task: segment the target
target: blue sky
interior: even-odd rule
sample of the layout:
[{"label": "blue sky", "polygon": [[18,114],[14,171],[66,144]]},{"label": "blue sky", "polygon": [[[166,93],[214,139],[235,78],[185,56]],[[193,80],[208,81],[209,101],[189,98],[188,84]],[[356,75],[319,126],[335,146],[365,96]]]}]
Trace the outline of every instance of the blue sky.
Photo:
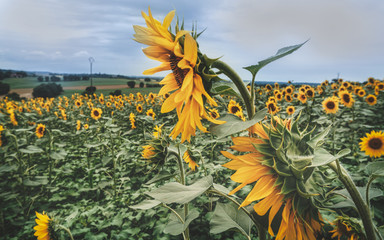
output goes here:
[{"label": "blue sky", "polygon": [[[250,79],[250,74],[243,67],[255,64],[259,61],[275,54],[278,49],[287,46],[298,44],[310,39],[303,47],[296,52],[263,68],[255,79],[259,81],[273,81],[318,82],[334,78],[339,74],[344,79],[354,81],[364,81],[369,77],[384,79],[384,29],[382,25],[384,21],[384,0],[324,0],[320,1],[298,0],[271,0],[267,1],[255,0],[196,0],[192,1],[174,0],[157,1],[153,0],[64,0],[0,0],[0,68],[58,72],[85,73],[89,72],[89,57],[94,57],[93,72],[130,75],[141,75],[144,70],[160,64],[145,57],[141,50],[145,46],[133,41],[133,25],[145,25],[140,13],[151,7],[153,15],[160,20],[171,10],[175,9],[178,16],[184,19],[187,30],[196,22],[199,30],[207,29],[198,40],[201,52],[213,58],[219,57],[233,67],[245,80]],[[165,76],[164,72],[155,76]]]}]

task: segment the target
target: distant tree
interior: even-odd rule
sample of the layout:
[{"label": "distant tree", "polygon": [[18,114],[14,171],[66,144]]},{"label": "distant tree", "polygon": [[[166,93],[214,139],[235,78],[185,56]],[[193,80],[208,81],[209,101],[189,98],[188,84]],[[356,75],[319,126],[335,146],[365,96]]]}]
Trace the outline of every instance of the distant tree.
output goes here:
[{"label": "distant tree", "polygon": [[51,77],[47,76],[45,78],[45,82],[49,82],[50,78]]},{"label": "distant tree", "polygon": [[141,87],[139,88],[143,88],[144,87],[144,83],[142,82],[140,82],[139,86]]},{"label": "distant tree", "polygon": [[3,80],[5,78],[5,74],[4,74],[3,70],[0,69],[0,80]]},{"label": "distant tree", "polygon": [[51,76],[50,81],[53,82],[58,82],[62,80],[58,77],[56,76]]},{"label": "distant tree", "polygon": [[89,76],[82,76],[82,80],[85,81],[89,81],[89,79],[90,81]]},{"label": "distant tree", "polygon": [[145,78],[145,80],[144,78],[145,82],[150,82],[152,80],[149,78]]},{"label": "distant tree", "polygon": [[120,89],[116,90],[114,92],[110,92],[110,94],[108,95],[118,96],[122,95],[122,93]]},{"label": "distant tree", "polygon": [[36,79],[40,82],[43,82],[44,80],[45,79],[41,76],[40,76]]},{"label": "distant tree", "polygon": [[135,88],[135,83],[136,85],[135,81],[128,81],[127,84],[129,88]]},{"label": "distant tree", "polygon": [[5,83],[0,82],[0,95],[2,95],[7,94],[10,90],[10,85]]},{"label": "distant tree", "polygon": [[33,97],[37,98],[38,97],[49,98],[58,96],[63,90],[62,86],[59,84],[53,83],[49,83],[47,84],[41,84],[38,86],[37,86],[34,88],[32,93]]}]

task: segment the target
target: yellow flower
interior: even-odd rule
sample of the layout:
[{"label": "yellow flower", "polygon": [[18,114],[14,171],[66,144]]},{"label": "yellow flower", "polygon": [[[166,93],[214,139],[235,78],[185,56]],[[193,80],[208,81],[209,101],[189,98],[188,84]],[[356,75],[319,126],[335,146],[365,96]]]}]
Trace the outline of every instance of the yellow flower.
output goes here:
[{"label": "yellow flower", "polygon": [[149,145],[146,145],[142,147],[143,149],[142,153],[142,157],[146,159],[150,159],[155,156],[156,152],[155,153],[155,148],[153,146]]},{"label": "yellow flower", "polygon": [[102,114],[102,110],[99,108],[93,108],[91,111],[91,117],[96,120],[100,119]]},{"label": "yellow flower", "polygon": [[81,122],[82,121],[78,120],[76,122],[76,129],[78,132],[81,128]]},{"label": "yellow flower", "polygon": [[327,97],[322,103],[323,109],[326,113],[327,114],[335,114],[338,110],[339,108],[338,103],[338,99],[335,97]]},{"label": "yellow flower", "polygon": [[36,212],[37,219],[35,219],[35,220],[37,224],[38,225],[33,228],[36,232],[35,231],[34,236],[36,236],[38,240],[48,240],[52,239],[51,236],[52,233],[50,232],[52,219],[50,219],[48,215],[43,212],[42,214]]},{"label": "yellow flower", "polygon": [[36,131],[36,135],[39,139],[40,138],[44,136],[45,129],[46,127],[45,125],[40,123],[40,124],[37,125],[36,129],[35,133]]},{"label": "yellow flower", "polygon": [[78,107],[82,106],[83,103],[80,99],[77,99],[76,101],[75,99],[75,103],[76,107],[80,108]]},{"label": "yellow flower", "polygon": [[129,119],[131,123],[131,129],[135,129],[136,128],[135,123],[135,114],[131,112],[129,118]]},{"label": "yellow flower", "polygon": [[87,130],[89,127],[89,125],[88,124],[84,124],[83,127],[83,128]]},{"label": "yellow flower", "polygon": [[[284,133],[279,133],[279,131],[286,131],[290,132],[291,121],[284,121],[276,117],[271,125],[257,124],[252,127],[252,133],[258,135],[255,137],[237,137],[231,138],[234,144],[231,148],[244,154],[238,156],[226,151],[222,151],[223,155],[232,160],[222,166],[236,171],[231,177],[232,180],[241,184],[234,189],[229,194],[234,194],[247,185],[255,183],[254,185],[240,206],[245,207],[253,202],[258,201],[253,207],[256,213],[261,216],[268,214],[268,233],[277,240],[290,239],[311,240],[315,240],[317,233],[321,231],[322,218],[318,210],[311,204],[311,200],[306,198],[301,197],[297,189],[303,190],[303,181],[297,178],[284,161],[293,161],[288,159],[280,160],[280,158],[271,144],[274,140],[269,138],[269,134],[283,138]],[[272,229],[272,222],[279,223],[275,221],[280,221],[280,226],[278,232]],[[298,201],[302,201],[307,202],[304,204],[299,206]],[[295,148],[297,143],[289,143]],[[295,164],[290,162],[291,167]],[[302,165],[305,172],[305,165]],[[310,165],[309,161],[306,165]]]},{"label": "yellow flower", "polygon": [[[293,98],[292,98],[291,94],[286,94],[285,96],[285,100],[288,102],[292,102]],[[290,88],[289,87],[289,89],[290,89]]]},{"label": "yellow flower", "polygon": [[367,96],[365,100],[370,106],[371,104],[371,106],[376,104],[377,103],[377,99],[375,95],[370,94],[370,95]]},{"label": "yellow flower", "polygon": [[286,112],[289,114],[287,115],[292,115],[295,111],[295,107],[293,106],[288,106],[286,110]]},{"label": "yellow flower", "polygon": [[298,97],[298,99],[302,102],[300,103],[305,104],[307,101],[307,97],[305,93],[300,93]]},{"label": "yellow flower", "polygon": [[362,237],[359,237],[364,234],[362,234],[362,230],[358,222],[352,218],[347,217],[339,216],[330,224],[334,226],[334,229],[328,232],[333,233],[331,237],[334,238],[338,237],[337,238],[338,240],[346,238],[348,240],[353,240],[366,239]]},{"label": "yellow flower", "polygon": [[141,113],[143,110],[143,108],[141,104],[138,104],[136,107],[137,112]]},{"label": "yellow flower", "polygon": [[159,138],[161,135],[162,131],[161,127],[162,128],[164,124],[159,127],[157,124],[154,129],[155,131],[153,133],[154,138]]},{"label": "yellow flower", "polygon": [[267,108],[269,113],[273,115],[277,113],[280,110],[276,103],[272,101],[268,101],[266,104],[266,108]]},{"label": "yellow flower", "polygon": [[142,50],[144,54],[151,59],[157,60],[163,63],[160,66],[144,71],[144,75],[150,75],[162,71],[171,70],[172,72],[165,77],[160,83],[163,86],[158,94],[162,96],[168,93],[172,92],[162,105],[161,112],[164,113],[176,110],[179,120],[171,133],[174,140],[181,132],[182,136],[181,143],[186,140],[190,141],[190,137],[195,134],[196,128],[199,128],[203,133],[208,131],[201,123],[201,119],[204,118],[217,124],[224,123],[211,118],[206,112],[202,96],[204,95],[209,104],[216,106],[217,104],[206,91],[203,84],[201,76],[194,71],[197,61],[197,44],[194,38],[190,35],[188,31],[180,30],[174,35],[168,30],[176,11],[169,12],[162,23],[154,19],[149,8],[149,14],[142,13],[148,27],[133,25],[135,32],[134,36],[136,41],[150,46]]},{"label": "yellow flower", "polygon": [[154,120],[156,115],[152,108],[150,109],[146,112],[146,115],[152,117],[153,121]]},{"label": "yellow flower", "polygon": [[236,114],[238,112],[242,112],[242,108],[236,101],[232,100],[231,100],[228,105],[228,112],[232,114]]},{"label": "yellow flower", "polygon": [[365,151],[365,154],[371,157],[379,157],[384,154],[384,133],[380,131],[376,132],[372,129],[371,133],[366,133],[366,137],[359,139],[361,140],[360,145],[360,147],[361,151]]},{"label": "yellow flower", "polygon": [[183,158],[186,163],[188,163],[189,169],[190,167],[192,171],[195,171],[196,167],[200,167],[199,166],[194,160],[193,161],[191,155],[188,150],[183,154]]},{"label": "yellow flower", "polygon": [[220,116],[220,115],[217,109],[209,109],[209,113],[212,118],[215,119],[219,118]]},{"label": "yellow flower", "polygon": [[352,96],[352,94],[347,91],[341,91],[338,93],[339,99],[340,97],[340,102],[345,106],[349,108],[353,106],[354,102],[354,100]]}]

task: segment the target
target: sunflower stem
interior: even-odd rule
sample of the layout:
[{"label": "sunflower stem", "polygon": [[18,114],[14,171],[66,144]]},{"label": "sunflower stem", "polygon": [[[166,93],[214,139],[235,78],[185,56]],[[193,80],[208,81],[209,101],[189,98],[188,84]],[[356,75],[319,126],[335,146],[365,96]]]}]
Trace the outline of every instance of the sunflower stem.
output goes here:
[{"label": "sunflower stem", "polygon": [[328,165],[331,169],[337,173],[340,180],[342,182],[349,193],[357,209],[364,226],[365,231],[367,239],[372,240],[376,240],[375,230],[370,213],[369,207],[364,201],[361,195],[356,186],[352,180],[351,177],[345,169],[344,167],[339,164],[338,160],[335,162],[329,163]]},{"label": "sunflower stem", "polygon": [[216,68],[220,70],[223,74],[230,78],[237,88],[240,93],[247,110],[248,115],[248,119],[252,119],[255,113],[254,103],[252,101],[251,96],[243,81],[240,77],[230,66],[223,62],[219,60],[217,60],[212,64],[212,68]]},{"label": "sunflower stem", "polygon": [[63,226],[64,225],[59,225],[60,228],[67,232],[71,240],[75,240],[74,239],[70,230],[68,230],[70,229]]}]

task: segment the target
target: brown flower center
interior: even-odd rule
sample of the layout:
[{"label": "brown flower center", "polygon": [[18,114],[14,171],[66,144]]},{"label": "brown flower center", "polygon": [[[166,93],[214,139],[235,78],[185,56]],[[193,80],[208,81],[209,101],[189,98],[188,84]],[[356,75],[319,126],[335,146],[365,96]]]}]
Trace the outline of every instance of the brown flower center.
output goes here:
[{"label": "brown flower center", "polygon": [[173,53],[171,53],[170,56],[170,66],[173,73],[176,81],[179,87],[181,87],[184,79],[186,75],[189,71],[189,69],[182,69],[177,66],[177,65],[182,58],[178,57]]},{"label": "brown flower center", "polygon": [[241,110],[236,106],[232,106],[231,109],[231,113],[234,114],[239,111]]},{"label": "brown flower center", "polygon": [[367,101],[371,103],[375,102],[374,101],[374,98],[372,97],[368,97]]},{"label": "brown flower center", "polygon": [[96,109],[93,113],[95,117],[96,115],[96,117],[99,116],[99,113]]},{"label": "brown flower center", "polygon": [[326,103],[326,107],[331,110],[333,110],[335,107],[335,103],[332,101],[330,101]]},{"label": "brown flower center", "polygon": [[41,136],[44,132],[44,128],[43,127],[40,127],[38,128],[38,132]]},{"label": "brown flower center", "polygon": [[210,112],[211,117],[215,119],[217,118],[217,114],[214,112]]},{"label": "brown flower center", "polygon": [[349,94],[343,94],[343,96],[342,97],[345,102],[348,103],[350,102],[350,98]]},{"label": "brown flower center", "polygon": [[276,111],[276,107],[274,103],[270,103],[268,106],[268,109],[272,112]]},{"label": "brown flower center", "polygon": [[381,139],[377,138],[373,138],[368,141],[368,146],[372,149],[376,150],[380,149],[383,145],[383,143]]}]

